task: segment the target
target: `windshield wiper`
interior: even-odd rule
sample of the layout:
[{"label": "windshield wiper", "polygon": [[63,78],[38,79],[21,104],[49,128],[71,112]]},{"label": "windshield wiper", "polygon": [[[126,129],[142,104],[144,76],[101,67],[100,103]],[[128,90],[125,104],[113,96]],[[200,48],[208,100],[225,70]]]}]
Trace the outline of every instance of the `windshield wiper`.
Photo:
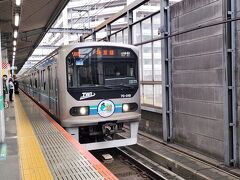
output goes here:
[{"label": "windshield wiper", "polygon": [[118,85],[105,85],[104,87],[111,89],[115,88],[119,88],[124,87],[133,89],[134,87],[130,85],[120,84]]},{"label": "windshield wiper", "polygon": [[106,85],[102,87],[109,89],[113,89],[114,87],[110,85]]},{"label": "windshield wiper", "polygon": [[120,86],[129,88],[133,89],[134,87],[130,85],[122,84],[120,84]]}]

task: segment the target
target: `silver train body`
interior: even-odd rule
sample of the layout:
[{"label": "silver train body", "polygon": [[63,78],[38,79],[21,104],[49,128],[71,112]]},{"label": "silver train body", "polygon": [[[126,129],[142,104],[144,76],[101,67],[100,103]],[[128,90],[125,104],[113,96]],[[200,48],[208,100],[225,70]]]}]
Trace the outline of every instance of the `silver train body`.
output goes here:
[{"label": "silver train body", "polygon": [[[19,78],[20,88],[35,100],[57,120],[62,127],[63,127],[85,146],[89,150],[123,146],[135,144],[137,141],[137,135],[140,116],[140,93],[138,73],[138,65],[139,61],[137,48],[133,46],[107,42],[97,42],[85,43],[85,42],[74,45],[62,46],[29,70]],[[116,138],[116,133],[121,132],[124,124],[128,124],[130,129],[130,134],[128,138]]]}]

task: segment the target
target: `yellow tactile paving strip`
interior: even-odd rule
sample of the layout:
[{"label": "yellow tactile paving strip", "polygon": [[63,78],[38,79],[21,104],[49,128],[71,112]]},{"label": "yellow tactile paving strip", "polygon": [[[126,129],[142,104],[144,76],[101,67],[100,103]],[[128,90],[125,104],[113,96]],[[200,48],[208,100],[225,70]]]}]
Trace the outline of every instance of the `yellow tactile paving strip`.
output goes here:
[{"label": "yellow tactile paving strip", "polygon": [[23,108],[19,98],[18,96],[15,96],[14,101],[16,118],[17,130],[18,142],[19,150],[20,162],[21,174],[22,180],[51,180],[54,178],[53,177],[49,168],[42,152],[41,153],[41,148],[35,135],[30,122]]}]

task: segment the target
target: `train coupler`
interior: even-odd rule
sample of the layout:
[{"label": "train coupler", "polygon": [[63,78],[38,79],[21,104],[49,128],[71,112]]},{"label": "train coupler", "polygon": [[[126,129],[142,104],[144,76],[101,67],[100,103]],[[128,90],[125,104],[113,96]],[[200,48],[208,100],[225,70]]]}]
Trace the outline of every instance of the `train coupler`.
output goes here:
[{"label": "train coupler", "polygon": [[109,136],[118,132],[118,125],[115,123],[107,123],[103,125],[102,126],[102,132],[105,136]]}]

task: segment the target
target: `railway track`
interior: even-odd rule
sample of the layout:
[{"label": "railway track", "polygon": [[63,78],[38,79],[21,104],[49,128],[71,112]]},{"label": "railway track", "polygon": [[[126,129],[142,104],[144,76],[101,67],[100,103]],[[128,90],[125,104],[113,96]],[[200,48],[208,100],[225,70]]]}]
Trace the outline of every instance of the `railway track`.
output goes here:
[{"label": "railway track", "polygon": [[[207,179],[205,180],[214,179],[232,179],[230,180],[236,179],[240,179],[239,172],[237,169],[232,168],[224,166],[222,163],[216,160],[208,158],[199,154],[195,152],[195,153],[190,150],[186,151],[187,150],[173,144],[167,144],[163,142],[157,138],[147,134],[139,132],[138,144],[130,146],[126,149],[129,149],[135,153],[139,153],[143,157],[155,163],[161,167],[166,168],[163,170],[168,170],[173,173],[179,178],[181,177],[185,179]],[[128,129],[125,129],[126,132],[120,135],[121,138],[125,138],[128,133]],[[167,176],[167,179],[172,179],[171,177]]]},{"label": "railway track", "polygon": [[[181,180],[183,179],[165,168],[160,166],[149,159],[134,151],[129,148],[123,147],[125,148],[116,148],[101,150],[91,151],[92,154],[99,160],[114,174],[121,180],[159,180],[172,179]],[[112,155],[112,159],[107,160],[102,157],[107,154]]]}]

